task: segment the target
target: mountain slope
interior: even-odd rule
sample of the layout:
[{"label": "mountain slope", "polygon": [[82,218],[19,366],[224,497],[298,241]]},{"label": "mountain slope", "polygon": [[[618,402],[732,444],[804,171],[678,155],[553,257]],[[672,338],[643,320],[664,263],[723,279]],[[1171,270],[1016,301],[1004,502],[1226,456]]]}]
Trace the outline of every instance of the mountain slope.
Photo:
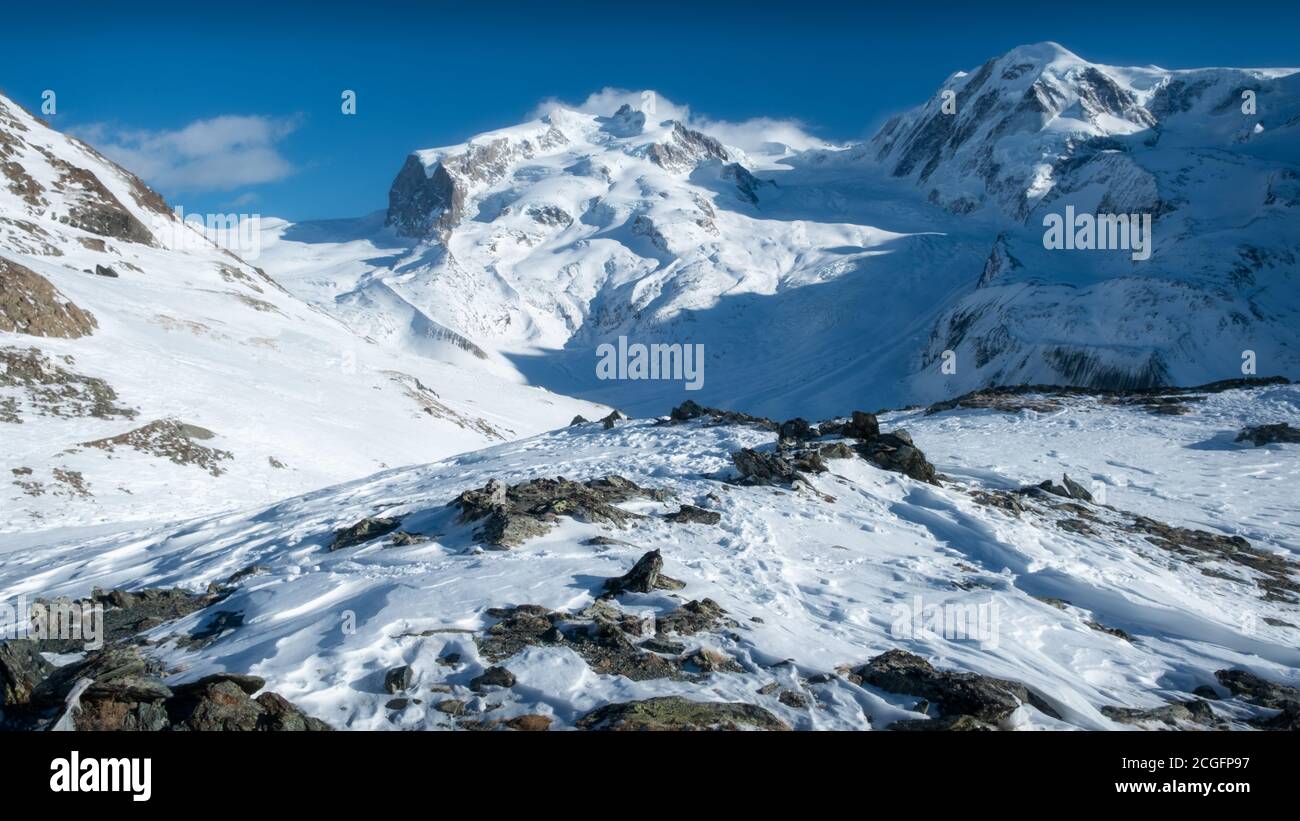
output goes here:
[{"label": "mountain slope", "polygon": [[[1024,410],[961,409],[884,414],[881,430],[905,428],[941,473],[933,482],[886,470],[858,455],[864,442],[898,441],[869,433],[856,417],[849,428],[824,425],[810,447],[823,450],[825,467],[767,485],[739,473],[741,448],[773,457],[776,435],[766,424],[682,409],[678,420],[581,425],[416,468],[394,470],[252,511],[104,538],[83,538],[0,554],[0,595],[87,595],[93,587],[227,589],[220,602],[142,634],[175,683],[219,671],[254,674],[320,719],[353,729],[573,728],[627,714],[619,703],[661,697],[736,704],[723,717],[799,729],[889,729],[898,721],[1004,728],[1248,728],[1277,713],[1236,697],[1217,671],[1242,670],[1293,687],[1299,680],[1294,445],[1254,447],[1232,441],[1242,425],[1281,421],[1300,425],[1300,389],[1289,385],[1181,396],[1190,412],[1173,417],[1104,397],[1019,395]],[[960,699],[898,651],[949,669],[1002,679],[962,684]],[[605,580],[623,575],[650,550],[662,566],[610,599]],[[1064,472],[1092,493],[1070,497],[1032,487]],[[528,492],[527,510],[494,529],[508,501]],[[639,708],[664,721],[682,720],[680,702]],[[786,441],[788,456],[810,443]],[[1200,701],[1207,687],[1223,700]],[[593,483],[568,487],[555,477]]]},{"label": "mountain slope", "polygon": [[272,278],[178,221],[161,197],[85,144],[52,130],[10,101],[0,97],[0,410],[3,531],[122,523],[129,520],[166,520],[263,501],[370,473],[385,466],[420,462],[566,424],[575,413],[600,414],[595,406],[439,362],[386,350],[284,291]]}]

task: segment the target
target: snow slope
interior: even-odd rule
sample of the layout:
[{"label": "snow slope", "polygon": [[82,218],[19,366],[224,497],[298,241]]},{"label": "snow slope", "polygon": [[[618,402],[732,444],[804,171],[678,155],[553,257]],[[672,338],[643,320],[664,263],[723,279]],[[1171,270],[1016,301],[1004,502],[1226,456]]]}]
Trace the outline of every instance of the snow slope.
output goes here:
[{"label": "snow slope", "polygon": [[[1052,42],[1017,48],[970,73],[956,72],[929,102],[888,122],[868,143],[747,154],[683,123],[626,107],[599,116],[557,107],[539,120],[473,137],[463,144],[413,152],[393,182],[388,211],[359,220],[268,227],[266,264],[295,293],[394,347],[419,351],[430,336],[466,342],[481,352],[477,366],[643,413],[658,413],[687,398],[775,415],[824,416],[867,395],[876,407],[937,400],[985,385],[1030,382],[1112,387],[1201,383],[1240,375],[1243,350],[1255,352],[1259,374],[1297,373],[1297,239],[1300,235],[1299,75],[1293,70],[1123,68],[1090,63]],[[689,395],[680,381],[600,381],[595,370],[597,346],[623,335],[631,341],[705,344],[705,387]],[[1152,258],[1135,261],[1130,250],[1045,250],[1043,219],[1070,206],[1082,212],[1146,213],[1153,217]],[[1242,112],[1246,90],[1256,93],[1254,114]],[[943,370],[945,350],[955,354],[956,373]]]},{"label": "snow slope", "polygon": [[[1281,386],[1211,395],[1177,418],[1080,397],[1051,413],[968,410],[890,413],[881,418],[882,430],[906,426],[947,479],[937,486],[879,469],[860,459],[834,459],[803,488],[729,485],[733,450],[770,447],[774,434],[747,426],[636,422],[578,426],[417,467],[394,470],[254,510],[103,538],[79,538],[31,552],[13,538],[0,556],[0,596],[86,594],[92,587],[205,586],[253,564],[261,569],[214,609],[242,612],[244,623],[201,650],[182,649],[174,641],[212,618],[208,610],[149,632],[152,648],[182,682],[216,670],[248,672],[334,726],[362,729],[457,728],[465,721],[542,714],[562,729],[601,704],[662,695],[759,704],[796,729],[881,728],[898,719],[920,719],[914,699],[826,674],[895,648],[918,653],[936,665],[1024,682],[1061,717],[1024,705],[1004,722],[1010,728],[1121,729],[1101,707],[1154,707],[1214,682],[1213,671],[1238,666],[1281,683],[1300,684],[1297,603],[1264,598],[1241,565],[1192,560],[1125,531],[1085,532],[1061,527],[1047,507],[1018,516],[978,502],[974,492],[1011,489],[1068,472],[1086,486],[1098,481],[1114,510],[1088,504],[1089,516],[1129,521],[1136,515],[1248,539],[1253,546],[1293,562],[1299,558],[1296,447],[1234,445],[1231,434],[1250,422],[1300,422],[1300,387]],[[500,662],[518,677],[515,687],[474,692],[467,685],[489,665],[474,638],[499,619],[488,608],[530,604],[574,612],[592,604],[604,578],[620,575],[650,548],[662,550],[665,573],[686,583],[682,591],[620,596],[622,610],[663,617],[684,601],[711,598],[727,610],[735,626],[681,638],[687,649],[703,645],[732,658],[739,670],[704,674],[698,681],[632,678],[595,672],[570,645],[528,645]],[[624,530],[562,518],[555,529],[510,551],[487,550],[447,503],[495,478],[512,483],[543,477],[593,478],[612,473],[675,494],[670,502],[637,501],[624,507],[647,515]],[[900,631],[900,612],[983,605],[996,615],[982,638]],[[328,551],[334,532],[375,514],[402,519],[402,531],[430,536],[425,543],[398,546],[385,537],[346,550]],[[406,663],[416,675],[406,704],[389,708],[383,672]],[[661,516],[690,502],[722,514],[718,526],[670,523]],[[1222,720],[1239,723],[1248,713],[1235,701],[1213,707]],[[457,720],[436,705],[461,700],[467,713]],[[1126,631],[1128,640],[1088,624]],[[593,535],[623,541],[591,545]]]},{"label": "snow slope", "polygon": [[[430,351],[416,357],[386,348],[283,290],[273,279],[180,223],[161,197],[85,144],[50,129],[12,102],[0,96],[0,268],[9,272],[0,314],[0,509],[0,533],[166,520],[253,504],[372,473],[384,467],[422,462],[563,425],[579,412],[598,418],[600,407],[456,366]],[[93,316],[92,327],[62,328],[58,318],[66,301]],[[6,312],[35,316],[47,325],[14,325]],[[124,441],[104,441],[146,429]]]}]

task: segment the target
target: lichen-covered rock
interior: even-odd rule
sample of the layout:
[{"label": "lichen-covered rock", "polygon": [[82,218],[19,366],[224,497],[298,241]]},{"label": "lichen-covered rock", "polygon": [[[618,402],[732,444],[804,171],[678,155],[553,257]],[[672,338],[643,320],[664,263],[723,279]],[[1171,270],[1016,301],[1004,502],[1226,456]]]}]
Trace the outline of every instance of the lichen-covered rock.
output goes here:
[{"label": "lichen-covered rock", "polygon": [[711,511],[689,504],[682,504],[679,510],[666,516],[667,520],[676,523],[693,523],[709,525],[718,525],[721,520],[721,514],[715,511]]},{"label": "lichen-covered rock", "polygon": [[666,696],[637,701],[604,705],[589,712],[578,719],[575,726],[584,730],[652,731],[746,730],[789,730],[788,726],[764,708],[740,702],[712,702],[698,701],[676,696]]},{"label": "lichen-covered rock", "polygon": [[1022,704],[1032,704],[1044,713],[1056,717],[1055,711],[1022,684],[972,673],[938,670],[919,656],[900,650],[891,650],[872,659],[868,663],[853,670],[851,679],[886,691],[919,697],[937,705],[944,716],[965,715],[994,725],[1006,718]]},{"label": "lichen-covered rock", "polygon": [[657,590],[676,590],[684,588],[684,583],[662,574],[663,560],[660,551],[656,549],[643,555],[627,573],[620,577],[607,579],[604,584],[605,589],[611,594],[626,592],[647,593]]}]

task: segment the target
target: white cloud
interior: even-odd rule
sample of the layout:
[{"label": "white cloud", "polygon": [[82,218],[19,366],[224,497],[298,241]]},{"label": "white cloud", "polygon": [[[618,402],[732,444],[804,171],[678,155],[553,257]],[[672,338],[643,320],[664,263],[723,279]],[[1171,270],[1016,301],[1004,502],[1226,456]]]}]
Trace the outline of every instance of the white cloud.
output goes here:
[{"label": "white cloud", "polygon": [[193,122],[177,130],[154,130],[130,129],[102,123],[74,129],[76,134],[94,145],[106,155],[155,186],[171,192],[225,190],[283,179],[295,171],[293,164],[280,154],[277,144],[299,127],[300,117],[277,118],[257,116],[226,115]]},{"label": "white cloud", "polygon": [[806,126],[798,120],[761,117],[735,122],[693,115],[688,105],[680,105],[653,91],[636,91],[607,87],[588,96],[585,101],[576,104],[550,98],[538,104],[531,113],[530,118],[539,118],[559,106],[589,114],[610,115],[625,103],[637,110],[646,110],[647,99],[654,99],[654,117],[660,120],[675,119],[717,138],[725,144],[739,148],[749,154],[761,154],[772,153],[770,143],[780,143],[796,150],[827,147],[831,144],[808,133]]}]

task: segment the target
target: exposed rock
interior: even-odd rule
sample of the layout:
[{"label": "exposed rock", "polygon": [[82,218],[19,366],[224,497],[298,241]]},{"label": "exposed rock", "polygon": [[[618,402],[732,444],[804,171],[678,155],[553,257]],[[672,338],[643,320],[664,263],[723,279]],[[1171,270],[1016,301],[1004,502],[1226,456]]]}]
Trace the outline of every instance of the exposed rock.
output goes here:
[{"label": "exposed rock", "polygon": [[80,446],[112,452],[119,447],[130,447],[136,451],[168,459],[178,465],[194,465],[215,477],[223,474],[225,470],[219,463],[234,458],[231,452],[199,445],[196,440],[205,440],[213,438],[215,434],[206,429],[174,419],[154,420],[142,427],[112,437],[81,443]]},{"label": "exposed rock", "polygon": [[31,697],[33,688],[43,680],[53,671],[54,667],[41,656],[36,642],[26,639],[12,639],[0,643],[0,709],[4,709],[27,704]]},{"label": "exposed rock", "polygon": [[627,592],[647,593],[657,590],[681,590],[686,584],[662,574],[663,561],[660,551],[656,549],[645,554],[640,558],[629,572],[620,577],[607,579],[604,584],[605,589],[612,594]]},{"label": "exposed rock", "polygon": [[[29,407],[39,415],[60,417],[129,418],[136,416],[136,411],[116,405],[117,393],[103,380],[74,373],[55,363],[53,359],[36,348],[25,349],[9,347],[0,349],[0,388],[17,388]],[[12,411],[3,415],[8,421],[21,422],[18,412],[18,402],[8,400]],[[71,358],[63,357],[65,363]]]},{"label": "exposed rock", "polygon": [[1284,709],[1289,705],[1300,707],[1300,689],[1271,682],[1245,670],[1237,669],[1227,669],[1214,672],[1216,679],[1234,695],[1252,704],[1273,709]]},{"label": "exposed rock", "polygon": [[778,432],[779,425],[772,420],[738,412],[701,406],[692,400],[688,400],[672,410],[669,419],[669,424],[677,424],[702,418],[715,425],[732,424],[751,426]]},{"label": "exposed rock", "polygon": [[727,162],[731,159],[723,147],[717,140],[702,133],[688,128],[678,121],[672,121],[673,130],[665,142],[652,144],[648,149],[647,156],[650,161],[671,172],[680,172],[692,169],[701,161],[711,159]]},{"label": "exposed rock", "polygon": [[1238,435],[1234,441],[1241,442],[1248,441],[1257,447],[1268,444],[1281,443],[1300,443],[1300,429],[1294,428],[1288,423],[1280,423],[1246,427]]},{"label": "exposed rock", "polygon": [[425,535],[398,530],[394,532],[391,538],[391,542],[394,547],[399,547],[410,546],[425,543],[430,541],[430,537]]},{"label": "exposed rock", "polygon": [[1142,709],[1101,706],[1101,713],[1111,719],[1122,724],[1139,725],[1150,723],[1159,723],[1174,727],[1184,724],[1211,726],[1216,723],[1217,719],[1207,702],[1197,699],[1184,702],[1174,702],[1156,708]]},{"label": "exposed rock", "polygon": [[1115,637],[1131,643],[1134,639],[1125,631],[1118,628],[1109,627],[1093,620],[1089,620],[1084,623],[1090,628]]},{"label": "exposed rock", "polygon": [[846,423],[823,422],[818,426],[822,435],[837,435],[864,440],[873,438],[879,434],[879,424],[876,416],[872,414],[855,410]]},{"label": "exposed rock", "polygon": [[108,278],[118,278],[119,274],[110,267],[98,264],[96,264],[94,271],[95,275]]},{"label": "exposed rock", "polygon": [[723,626],[735,625],[727,616],[727,612],[712,599],[706,599],[689,601],[657,620],[657,629],[660,634],[692,635],[699,632],[714,631]]},{"label": "exposed rock", "polygon": [[993,678],[977,674],[937,670],[921,657],[899,650],[890,650],[854,670],[851,678],[889,692],[921,697],[938,706],[944,716],[966,715],[982,721],[995,724],[1006,718],[1022,704],[1031,704],[1048,715],[1060,718],[1049,706],[1020,683]]},{"label": "exposed rock", "polygon": [[581,415],[576,415],[569,424],[570,427],[589,423],[587,419]]},{"label": "exposed rock", "polygon": [[699,648],[681,659],[682,665],[687,665],[704,674],[717,673],[744,673],[744,668],[731,657],[718,651],[708,648]]},{"label": "exposed rock", "polygon": [[77,338],[89,335],[98,327],[94,316],[66,300],[46,278],[13,261],[0,256],[0,330],[40,337]]},{"label": "exposed rock", "polygon": [[516,682],[514,674],[504,667],[498,666],[490,666],[482,674],[472,679],[470,683],[470,688],[475,691],[480,691],[486,686],[494,686],[506,688],[513,687]]},{"label": "exposed rock", "polygon": [[794,418],[780,424],[778,433],[781,440],[787,440],[795,442],[801,442],[813,439],[820,435],[817,429],[812,426],[803,418]]},{"label": "exposed rock", "polygon": [[611,475],[599,479],[577,482],[562,478],[533,480],[508,487],[498,480],[490,480],[483,488],[465,491],[452,503],[461,509],[461,521],[486,520],[475,536],[494,546],[504,548],[518,546],[528,539],[548,532],[562,514],[588,523],[606,523],[621,527],[637,515],[618,508],[617,504],[641,498],[663,501],[670,497],[668,492],[641,487],[622,477]]},{"label": "exposed rock", "polygon": [[580,717],[575,724],[579,729],[588,730],[679,731],[686,730],[789,730],[788,726],[767,710],[754,705],[736,702],[702,702],[675,696],[668,696],[601,706]]},{"label": "exposed rock", "polygon": [[177,687],[175,697],[166,702],[167,713],[173,729],[197,731],[318,731],[331,729],[325,723],[307,715],[278,694],[264,693],[253,700],[239,681],[221,677],[210,677],[194,684]]},{"label": "exposed rock", "polygon": [[600,421],[605,429],[611,429],[615,426],[617,422],[627,420],[626,416],[618,411],[614,410]]},{"label": "exposed rock", "polygon": [[410,689],[415,679],[413,670],[408,664],[387,670],[384,679],[384,690],[390,694],[396,694]]},{"label": "exposed rock", "polygon": [[928,462],[923,452],[913,444],[910,435],[904,430],[900,429],[889,433],[884,433],[861,442],[855,447],[861,456],[878,467],[887,470],[901,473],[915,479],[937,485],[937,473],[932,464]]},{"label": "exposed rock", "polygon": [[1090,492],[1081,485],[1073,480],[1067,475],[1063,475],[1063,480],[1064,486],[1070,498],[1081,501],[1092,502],[1093,498]]},{"label": "exposed rock", "polygon": [[1143,535],[1149,542],[1161,548],[1182,556],[1191,561],[1222,560],[1247,567],[1264,576],[1256,579],[1257,586],[1265,591],[1265,600],[1299,603],[1300,586],[1292,576],[1300,571],[1300,567],[1284,556],[1255,548],[1244,538],[1172,526],[1143,516],[1135,516],[1130,530]]},{"label": "exposed rock", "polygon": [[719,513],[688,504],[682,504],[679,510],[666,516],[667,520],[676,523],[695,523],[709,525],[716,525],[720,523],[722,517]]},{"label": "exposed rock", "polygon": [[397,529],[401,523],[401,519],[397,518],[377,517],[368,517],[347,528],[337,531],[329,547],[330,552],[351,547],[367,542],[385,535]]}]

